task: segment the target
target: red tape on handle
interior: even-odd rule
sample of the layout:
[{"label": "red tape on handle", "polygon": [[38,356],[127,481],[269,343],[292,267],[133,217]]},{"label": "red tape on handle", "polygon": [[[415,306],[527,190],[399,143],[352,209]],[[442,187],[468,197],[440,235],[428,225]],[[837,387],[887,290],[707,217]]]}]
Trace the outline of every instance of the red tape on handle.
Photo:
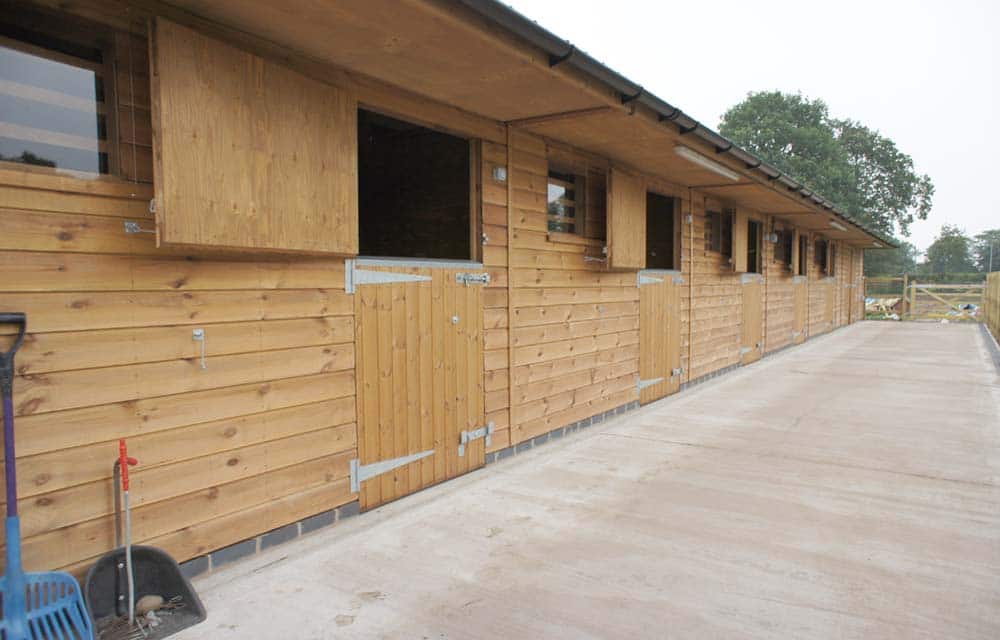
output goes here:
[{"label": "red tape on handle", "polygon": [[122,477],[123,491],[129,491],[129,476],[128,467],[137,465],[138,463],[137,459],[127,456],[126,439],[119,439],[119,461]]}]

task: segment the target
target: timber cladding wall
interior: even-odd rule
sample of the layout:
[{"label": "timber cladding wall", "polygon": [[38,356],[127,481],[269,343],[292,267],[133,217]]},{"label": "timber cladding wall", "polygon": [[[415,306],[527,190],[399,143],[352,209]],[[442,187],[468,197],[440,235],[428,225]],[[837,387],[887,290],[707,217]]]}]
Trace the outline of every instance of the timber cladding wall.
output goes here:
[{"label": "timber cladding wall", "polygon": [[[159,545],[183,560],[351,500],[347,465],[355,455],[354,363],[352,301],[343,291],[343,261],[251,262],[201,260],[161,255],[146,234],[124,235],[124,217],[148,224],[148,185],[125,186],[124,197],[45,191],[1,187],[5,224],[0,243],[1,307],[26,311],[31,335],[19,355],[15,388],[19,478],[25,562],[29,567],[77,567],[113,547],[111,472],[119,437],[129,437],[130,452],[141,461],[133,476],[134,540]],[[205,329],[208,368],[201,370],[200,344],[192,339],[193,328]]]},{"label": "timber cladding wall", "polygon": [[607,272],[601,264],[583,261],[588,245],[549,241],[546,222],[547,150],[544,140],[516,131],[512,139],[510,174],[513,218],[512,244],[509,248],[511,288],[511,442],[517,443],[637,399],[636,378],[638,374],[638,290],[635,272]]},{"label": "timber cladding wall", "polygon": [[793,341],[795,307],[794,309],[795,285],[793,271],[784,263],[775,261],[775,243],[765,242],[763,256],[765,283],[765,322],[764,335],[765,351],[774,351],[790,345]]},{"label": "timber cladding wall", "polygon": [[[128,437],[130,451],[141,463],[133,473],[133,541],[158,545],[183,560],[356,499],[349,487],[349,461],[356,456],[353,299],[345,293],[343,259],[235,260],[189,257],[175,250],[156,248],[153,234],[125,234],[126,219],[152,229],[149,140],[148,93],[137,74],[118,97],[128,125],[119,129],[137,140],[122,157],[122,172],[147,183],[79,180],[19,170],[0,170],[0,277],[0,308],[28,313],[29,337],[18,355],[15,385],[19,487],[25,564],[32,568],[66,568],[79,572],[114,545],[111,473],[119,437]],[[196,327],[205,331],[206,369],[201,367],[201,343],[192,339]]]},{"label": "timber cladding wall", "polygon": [[743,292],[740,274],[732,272],[722,254],[704,250],[706,198],[696,194],[690,199],[694,226],[693,239],[693,269],[689,276],[692,282],[690,303],[693,307],[690,334],[690,364],[686,379],[693,380],[713,372],[739,363],[740,352]]}]

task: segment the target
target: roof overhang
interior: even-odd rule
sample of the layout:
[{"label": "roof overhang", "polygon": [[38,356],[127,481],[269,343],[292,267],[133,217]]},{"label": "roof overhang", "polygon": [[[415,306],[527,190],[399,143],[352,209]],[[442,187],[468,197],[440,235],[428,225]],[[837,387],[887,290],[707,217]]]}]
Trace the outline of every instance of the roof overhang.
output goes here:
[{"label": "roof overhang", "polygon": [[[251,0],[170,0],[171,5],[214,22],[260,37],[318,63],[335,66],[488,118],[597,154],[684,187],[695,188],[715,198],[777,216],[800,226],[858,246],[871,247],[876,242],[894,247],[896,242],[860,225],[807,188],[670,105],[504,5],[493,0],[367,0],[360,2],[301,0],[262,3]],[[674,149],[683,145],[738,176],[734,180],[680,156]]]}]

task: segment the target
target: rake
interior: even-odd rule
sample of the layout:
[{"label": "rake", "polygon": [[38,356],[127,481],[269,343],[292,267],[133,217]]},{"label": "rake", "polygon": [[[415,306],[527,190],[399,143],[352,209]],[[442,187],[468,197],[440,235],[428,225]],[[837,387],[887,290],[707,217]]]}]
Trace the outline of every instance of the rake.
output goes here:
[{"label": "rake", "polygon": [[26,330],[26,316],[22,313],[0,313],[0,324],[10,324],[18,326],[18,332],[11,349],[0,354],[0,385],[2,392],[7,513],[6,524],[6,573],[0,580],[2,615],[0,622],[0,640],[93,640],[93,632],[90,618],[87,612],[76,580],[70,574],[59,572],[45,572],[25,573],[22,568],[20,530],[17,504],[13,398],[14,355],[23,343]]}]

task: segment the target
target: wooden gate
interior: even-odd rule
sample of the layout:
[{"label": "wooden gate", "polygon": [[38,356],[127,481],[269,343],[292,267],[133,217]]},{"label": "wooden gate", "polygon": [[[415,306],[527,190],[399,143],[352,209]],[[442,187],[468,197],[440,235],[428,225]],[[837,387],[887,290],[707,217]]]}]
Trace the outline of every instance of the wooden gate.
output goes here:
[{"label": "wooden gate", "polygon": [[799,344],[805,341],[807,336],[808,302],[808,284],[806,276],[795,276],[793,283],[793,295],[794,313],[792,339],[794,344]]},{"label": "wooden gate", "polygon": [[681,379],[679,275],[672,271],[647,270],[638,272],[640,310],[639,329],[640,336],[639,381],[640,404],[645,404],[678,391]]},{"label": "wooden gate", "polygon": [[758,274],[744,274],[742,281],[742,322],[740,358],[740,364],[748,364],[761,359],[763,349],[762,336],[762,277]]},{"label": "wooden gate", "polygon": [[[448,262],[372,260],[363,259],[347,263],[348,290],[355,292],[356,353],[359,459],[352,464],[352,485],[360,492],[361,509],[369,509],[484,465],[487,429],[484,420],[482,319],[482,266]],[[463,431],[469,439],[463,446]]]},{"label": "wooden gate", "polygon": [[980,319],[979,311],[983,303],[985,285],[981,283],[960,284],[922,283],[911,281],[908,287],[906,305],[907,310],[904,320],[921,320],[959,322],[974,322]]}]

